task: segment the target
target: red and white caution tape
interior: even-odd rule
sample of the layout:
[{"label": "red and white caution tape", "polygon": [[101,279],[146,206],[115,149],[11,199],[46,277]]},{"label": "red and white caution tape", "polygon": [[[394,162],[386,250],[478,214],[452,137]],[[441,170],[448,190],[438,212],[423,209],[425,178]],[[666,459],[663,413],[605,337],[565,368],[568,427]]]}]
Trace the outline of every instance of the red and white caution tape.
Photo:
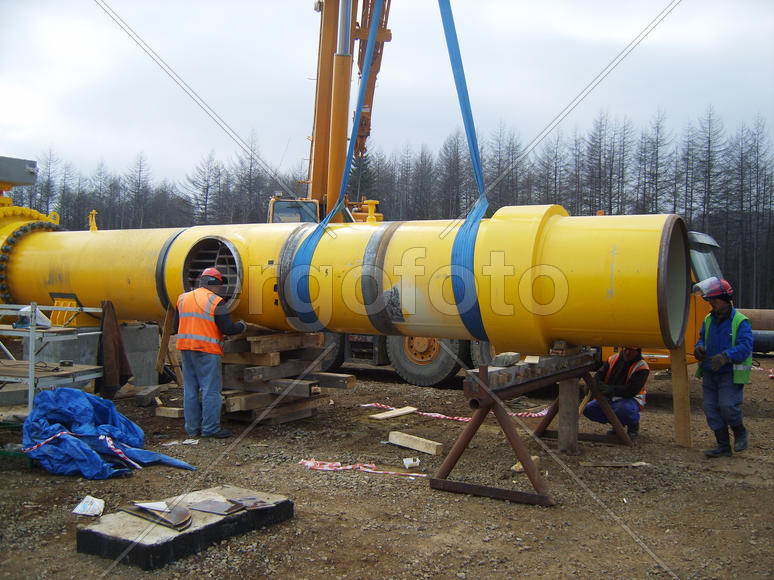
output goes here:
[{"label": "red and white caution tape", "polygon": [[99,439],[105,441],[109,449],[112,451],[123,460],[133,466],[137,469],[143,469],[140,465],[128,458],[124,452],[115,446],[111,437],[104,435],[100,435]]},{"label": "red and white caution tape", "polygon": [[298,463],[312,470],[325,471],[333,471],[356,470],[370,473],[402,476],[409,477],[427,477],[426,473],[405,472],[381,470],[377,470],[374,464],[360,463],[348,465],[343,465],[339,462],[325,462],[312,459],[310,460],[302,460]]},{"label": "red and white caution tape", "polygon": [[768,370],[764,368],[758,366],[754,366],[753,365],[752,370],[756,370],[765,372],[769,372],[769,378],[774,380],[774,368],[772,368]]},{"label": "red and white caution tape", "polygon": [[[423,416],[440,419],[448,420],[452,420],[460,422],[470,422],[472,417],[456,416],[449,416],[438,413],[434,413],[417,411],[416,413]],[[549,407],[547,407],[538,412],[522,411],[524,412],[507,413],[511,416],[518,417],[535,418],[545,416],[548,412]],[[396,408],[385,404],[377,403],[372,403],[370,404],[362,404],[361,407],[375,407],[390,410],[392,410]]]},{"label": "red and white caution tape", "polygon": [[66,431],[61,431],[41,442],[28,448],[22,448],[22,452],[27,453],[31,452],[56,439],[63,435],[73,435],[77,436],[77,434],[72,432]]}]

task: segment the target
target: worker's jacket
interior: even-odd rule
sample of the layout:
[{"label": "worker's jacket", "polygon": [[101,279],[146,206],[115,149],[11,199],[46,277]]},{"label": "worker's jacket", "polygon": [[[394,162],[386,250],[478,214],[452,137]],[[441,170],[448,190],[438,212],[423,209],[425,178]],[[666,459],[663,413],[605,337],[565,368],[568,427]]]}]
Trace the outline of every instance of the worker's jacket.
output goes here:
[{"label": "worker's jacket", "polygon": [[[728,318],[719,322],[715,321],[711,313],[705,317],[697,346],[704,346],[706,350],[706,359],[700,362],[695,375],[701,379],[705,368],[709,369],[709,358],[724,351],[732,362],[733,382],[737,384],[746,384],[750,382],[750,375],[752,363],[752,355],[753,339],[751,326],[748,318],[733,307],[730,324],[730,333],[728,326]],[[724,366],[718,372],[728,372]]]},{"label": "worker's jacket", "polygon": [[222,342],[224,338],[215,321],[215,309],[223,299],[206,288],[199,288],[180,295],[177,305],[179,317],[179,325],[177,343],[177,350],[191,350],[223,355]]},{"label": "worker's jacket", "polygon": [[[626,380],[629,381],[634,373],[640,370],[645,370],[650,371],[649,366],[645,360],[641,359],[631,365],[628,371]],[[633,397],[641,409],[644,409],[646,404],[646,384],[643,384],[642,389]],[[620,352],[612,355],[608,360],[609,367],[605,376],[605,382],[608,382],[612,373],[613,369],[621,354]],[[614,397],[614,399],[621,397]]]}]

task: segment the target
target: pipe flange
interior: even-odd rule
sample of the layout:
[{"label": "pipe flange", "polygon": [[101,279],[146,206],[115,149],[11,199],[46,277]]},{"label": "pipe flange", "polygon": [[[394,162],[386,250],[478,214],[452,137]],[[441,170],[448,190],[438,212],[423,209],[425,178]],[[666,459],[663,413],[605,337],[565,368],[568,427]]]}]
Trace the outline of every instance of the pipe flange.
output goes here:
[{"label": "pipe flange", "polygon": [[9,277],[7,264],[9,261],[11,253],[19,240],[28,233],[38,231],[61,231],[66,230],[61,225],[51,222],[41,220],[34,222],[29,222],[19,227],[10,234],[6,238],[0,249],[0,271],[4,273],[0,278],[0,299],[6,303],[14,303],[14,298],[10,292],[10,288],[8,283]]}]

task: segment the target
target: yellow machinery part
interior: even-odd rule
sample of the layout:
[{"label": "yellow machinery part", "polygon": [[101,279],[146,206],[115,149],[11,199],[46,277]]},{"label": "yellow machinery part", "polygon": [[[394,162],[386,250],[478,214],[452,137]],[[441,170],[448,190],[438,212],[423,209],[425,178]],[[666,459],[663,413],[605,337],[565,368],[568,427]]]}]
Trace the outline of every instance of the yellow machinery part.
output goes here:
[{"label": "yellow machinery part", "polygon": [[[575,344],[634,344],[646,347],[672,347],[682,341],[688,312],[689,267],[685,226],[675,215],[571,217],[559,206],[504,207],[480,224],[474,262],[478,301],[488,338],[500,349],[537,354],[547,352],[555,339]],[[16,303],[52,304],[54,295],[75,297],[85,306],[95,306],[105,299],[113,300],[120,319],[162,320],[166,306],[195,284],[202,269],[213,265],[222,270],[228,283],[227,301],[235,317],[280,330],[305,329],[294,316],[295,302],[286,281],[299,243],[314,230],[314,224],[245,224],[169,229],[79,232],[31,231],[19,239],[7,259],[7,282]],[[462,322],[451,289],[450,252],[460,221],[438,221],[332,224],[320,240],[309,268],[311,298],[318,318],[331,331],[472,339]],[[13,219],[0,220],[0,237],[26,223],[22,214]]]}]

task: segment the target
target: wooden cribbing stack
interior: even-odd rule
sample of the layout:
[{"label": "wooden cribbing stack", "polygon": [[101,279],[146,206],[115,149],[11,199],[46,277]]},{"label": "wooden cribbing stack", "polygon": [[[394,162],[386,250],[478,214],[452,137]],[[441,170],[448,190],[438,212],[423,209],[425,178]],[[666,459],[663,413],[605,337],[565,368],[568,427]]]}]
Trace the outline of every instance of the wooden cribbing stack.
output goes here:
[{"label": "wooden cribbing stack", "polygon": [[250,329],[245,337],[227,340],[224,346],[223,369],[223,381],[224,411],[229,418],[251,422],[257,419],[263,424],[278,424],[313,416],[317,413],[317,408],[325,401],[321,388],[351,388],[355,383],[354,375],[320,372],[323,350],[323,333],[274,332],[259,328]]},{"label": "wooden cribbing stack", "polygon": [[[345,389],[354,387],[355,375],[320,372],[324,338],[322,333],[278,332],[248,323],[248,329],[244,334],[227,338],[224,344],[224,355],[222,360],[224,412],[227,418],[251,422],[257,419],[263,424],[278,424],[314,416],[323,400],[322,389],[327,388]],[[173,309],[168,315],[163,331],[159,359],[163,369],[164,355],[175,371],[176,382],[182,386],[182,375],[174,338],[171,334],[171,320],[174,314]]]}]

